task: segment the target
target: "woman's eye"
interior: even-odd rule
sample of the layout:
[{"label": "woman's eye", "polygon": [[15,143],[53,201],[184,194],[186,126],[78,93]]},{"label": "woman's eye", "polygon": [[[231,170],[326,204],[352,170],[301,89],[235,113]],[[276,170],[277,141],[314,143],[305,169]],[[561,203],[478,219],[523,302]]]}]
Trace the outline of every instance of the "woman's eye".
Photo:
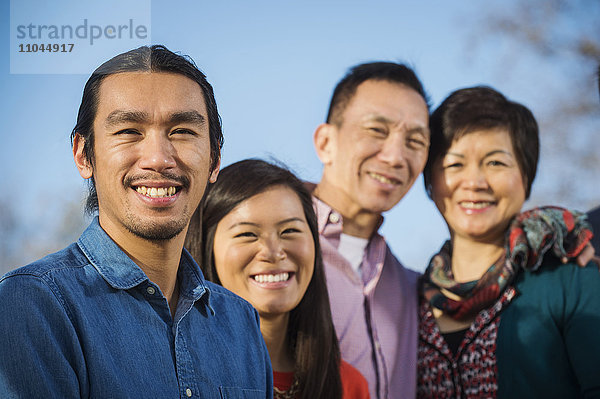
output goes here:
[{"label": "woman's eye", "polygon": [[503,162],[498,160],[492,160],[487,163],[491,166],[505,166],[507,165]]},{"label": "woman's eye", "polygon": [[456,162],[452,163],[449,163],[444,166],[445,169],[456,168],[458,168],[462,166],[462,163]]},{"label": "woman's eye", "polygon": [[257,236],[254,233],[250,232],[243,232],[238,234],[237,234],[233,237],[236,238],[252,238]]},{"label": "woman's eye", "polygon": [[284,230],[283,230],[282,234],[300,233],[300,230],[295,228],[288,228]]}]

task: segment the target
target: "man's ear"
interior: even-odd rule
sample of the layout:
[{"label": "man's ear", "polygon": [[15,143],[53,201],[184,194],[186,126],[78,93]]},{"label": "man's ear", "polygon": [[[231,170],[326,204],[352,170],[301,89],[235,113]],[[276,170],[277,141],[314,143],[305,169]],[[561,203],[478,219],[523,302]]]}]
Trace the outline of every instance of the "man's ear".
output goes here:
[{"label": "man's ear", "polygon": [[317,127],[313,136],[313,141],[317,155],[323,164],[326,165],[330,164],[334,159],[337,149],[337,139],[338,129],[334,124],[324,123]]},{"label": "man's ear", "polygon": [[88,179],[92,177],[93,173],[93,168],[86,156],[84,149],[85,139],[78,133],[76,133],[73,139],[73,148],[72,148],[74,160],[77,168],[80,174],[84,179]]},{"label": "man's ear", "polygon": [[220,169],[220,160],[221,162],[220,156],[216,164],[209,177],[209,182],[211,183],[215,183],[217,179]]}]

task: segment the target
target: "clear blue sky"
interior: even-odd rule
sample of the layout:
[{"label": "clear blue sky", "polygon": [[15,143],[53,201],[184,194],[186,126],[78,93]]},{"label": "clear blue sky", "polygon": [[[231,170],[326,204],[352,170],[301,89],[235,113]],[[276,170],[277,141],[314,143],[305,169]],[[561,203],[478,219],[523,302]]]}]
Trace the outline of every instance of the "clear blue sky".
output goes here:
[{"label": "clear blue sky", "polygon": [[[493,38],[476,48],[472,46],[473,37],[485,14],[507,2],[498,0],[489,2],[428,0],[419,2],[394,0],[356,1],[307,0],[297,1],[264,0],[246,1],[131,1],[78,2],[59,0],[42,4],[32,0],[15,0],[13,11],[26,12],[32,24],[81,24],[83,20],[103,26],[127,22],[131,17],[148,25],[148,43],[165,44],[169,49],[190,55],[207,75],[214,88],[223,123],[225,139],[223,166],[247,157],[274,157],[286,163],[304,179],[318,181],[322,169],[312,147],[312,132],[323,121],[333,87],[351,65],[367,61],[386,60],[407,62],[415,68],[436,106],[453,89],[478,84],[492,85],[510,97],[535,109],[529,86],[521,83],[518,75],[508,79],[499,73],[498,44]],[[0,150],[0,181],[6,201],[17,210],[19,224],[42,233],[53,224],[65,203],[83,200],[84,185],[73,164],[69,141],[87,74],[10,74],[10,56],[16,50],[9,45],[16,32],[10,28],[10,2],[2,3],[0,86],[1,92],[0,117],[4,125]],[[397,256],[410,268],[422,270],[430,257],[448,235],[445,225],[426,196],[420,178],[410,193],[395,209],[387,213],[382,231]],[[99,64],[127,47],[127,41],[99,39],[91,50],[54,59],[53,72],[63,63],[65,71],[80,71],[88,74]],[[48,62],[52,54],[35,54],[25,63]],[[52,43],[62,43],[70,40],[56,40]]]}]

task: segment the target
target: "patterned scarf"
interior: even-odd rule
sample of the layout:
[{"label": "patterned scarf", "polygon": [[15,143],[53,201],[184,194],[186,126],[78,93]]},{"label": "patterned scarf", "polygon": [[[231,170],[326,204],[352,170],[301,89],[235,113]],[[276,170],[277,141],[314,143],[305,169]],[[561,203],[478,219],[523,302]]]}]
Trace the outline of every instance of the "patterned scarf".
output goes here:
[{"label": "patterned scarf", "polygon": [[[490,306],[500,295],[519,270],[536,271],[541,266],[545,253],[551,253],[560,259],[567,258],[575,258],[590,240],[592,235],[586,214],[551,206],[547,206],[534,209],[521,213],[512,220],[507,231],[504,254],[491,266],[479,280],[462,283],[454,281],[451,264],[451,242],[446,241],[439,253],[433,256],[422,278],[422,293],[434,308],[438,308],[455,320],[464,320],[474,316],[481,310]],[[455,300],[444,295],[442,288],[462,298]]]}]

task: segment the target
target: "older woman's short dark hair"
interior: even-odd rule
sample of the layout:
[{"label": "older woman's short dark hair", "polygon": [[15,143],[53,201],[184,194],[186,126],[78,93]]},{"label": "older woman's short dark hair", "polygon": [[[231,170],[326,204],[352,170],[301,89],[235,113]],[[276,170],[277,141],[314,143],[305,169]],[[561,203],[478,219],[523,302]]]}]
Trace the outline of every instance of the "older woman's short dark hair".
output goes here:
[{"label": "older woman's short dark hair", "polygon": [[429,151],[429,157],[424,172],[425,187],[431,197],[431,174],[432,168],[436,161],[445,155],[453,142],[464,135],[478,130],[499,129],[504,129],[509,133],[516,157],[525,185],[526,199],[530,195],[531,187],[536,175],[539,152],[539,132],[538,125],[531,111],[521,104],[509,100],[499,92],[489,87],[479,86],[457,90],[450,94],[432,114],[430,118],[431,143]]}]

